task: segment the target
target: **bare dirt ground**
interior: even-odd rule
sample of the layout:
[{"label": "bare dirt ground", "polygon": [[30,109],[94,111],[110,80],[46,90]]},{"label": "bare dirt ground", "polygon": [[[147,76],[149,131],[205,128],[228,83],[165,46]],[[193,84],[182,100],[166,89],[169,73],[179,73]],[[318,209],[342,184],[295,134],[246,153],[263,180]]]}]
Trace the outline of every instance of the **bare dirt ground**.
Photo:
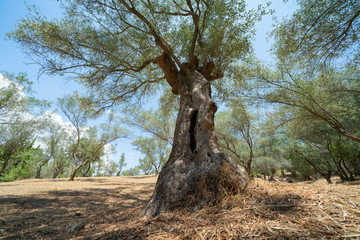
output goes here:
[{"label": "bare dirt ground", "polygon": [[175,213],[162,214],[152,219],[143,219],[139,217],[142,209],[151,195],[157,178],[149,175],[135,177],[87,178],[76,178],[74,182],[70,182],[65,179],[35,179],[4,183],[0,183],[0,239],[360,239],[360,182],[327,185],[323,180],[302,183],[272,182],[256,179],[251,183],[247,191],[241,195],[231,196],[217,206],[208,207],[198,212],[190,212],[185,210]]}]

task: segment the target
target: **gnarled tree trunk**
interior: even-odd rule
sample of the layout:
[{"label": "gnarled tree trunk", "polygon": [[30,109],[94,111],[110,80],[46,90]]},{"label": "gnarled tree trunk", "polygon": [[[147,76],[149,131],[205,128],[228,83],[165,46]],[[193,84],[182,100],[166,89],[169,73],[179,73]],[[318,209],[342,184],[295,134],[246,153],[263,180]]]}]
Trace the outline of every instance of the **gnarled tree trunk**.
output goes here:
[{"label": "gnarled tree trunk", "polygon": [[169,159],[163,168],[159,175],[155,190],[143,213],[143,217],[152,217],[157,215],[162,212],[175,210],[183,208],[188,208],[191,210],[197,210],[207,205],[216,203],[222,199],[227,193],[237,193],[245,189],[248,183],[248,179],[243,169],[219,150],[217,143],[217,139],[214,132],[214,115],[217,109],[216,104],[212,101],[211,96],[210,82],[197,70],[180,72],[180,108],[176,124],[173,147]]}]

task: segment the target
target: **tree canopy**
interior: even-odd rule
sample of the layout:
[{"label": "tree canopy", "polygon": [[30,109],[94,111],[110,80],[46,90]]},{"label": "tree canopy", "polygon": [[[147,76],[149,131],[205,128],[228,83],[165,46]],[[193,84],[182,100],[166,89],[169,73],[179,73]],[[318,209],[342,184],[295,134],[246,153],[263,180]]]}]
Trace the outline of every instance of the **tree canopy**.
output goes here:
[{"label": "tree canopy", "polygon": [[275,47],[278,57],[284,61],[295,60],[298,58],[305,58],[310,61],[323,61],[339,58],[357,64],[359,64],[360,50],[359,52],[360,40],[360,3],[356,0],[335,0],[331,1],[321,0],[297,0],[299,8],[292,17],[283,21],[275,30],[273,34],[277,43]]},{"label": "tree canopy", "polygon": [[72,73],[80,81],[96,93],[98,107],[108,107],[135,96],[141,97],[151,89],[151,84],[160,81],[165,78],[175,94],[179,92],[179,82],[177,75],[184,66],[189,64],[194,68],[199,68],[209,81],[223,77],[227,70],[233,63],[246,57],[251,50],[251,40],[254,34],[254,25],[266,12],[266,7],[259,6],[258,10],[246,10],[246,1],[228,0],[215,1],[211,0],[152,1],[126,0],[117,1],[109,0],[105,1],[99,0],[89,1],[65,0],[61,2],[64,9],[64,17],[60,19],[49,20],[43,17],[35,15],[21,20],[15,31],[8,35],[21,44],[34,61],[40,64],[42,71],[51,74],[59,74]]}]

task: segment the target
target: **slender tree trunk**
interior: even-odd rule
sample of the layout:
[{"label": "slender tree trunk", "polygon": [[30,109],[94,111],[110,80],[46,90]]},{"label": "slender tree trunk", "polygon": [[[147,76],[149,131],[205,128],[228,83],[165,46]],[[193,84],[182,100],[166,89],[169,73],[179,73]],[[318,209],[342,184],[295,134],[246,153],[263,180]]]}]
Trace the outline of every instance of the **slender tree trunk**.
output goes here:
[{"label": "slender tree trunk", "polygon": [[346,172],[345,171],[341,165],[341,159],[337,159],[339,160],[336,163],[336,167],[337,165],[338,172],[340,176],[341,180],[345,181],[349,181],[349,179]]},{"label": "slender tree trunk", "polygon": [[321,171],[319,168],[308,159],[302,155],[299,151],[295,151],[299,154],[303,156],[305,161],[315,170],[315,172],[319,174],[325,178],[329,184],[333,183],[331,181],[331,169],[327,169],[329,170],[326,172]]},{"label": "slender tree trunk", "polygon": [[41,177],[41,171],[42,167],[40,164],[37,168],[37,170],[36,177],[34,177],[40,179]]},{"label": "slender tree trunk", "polygon": [[54,172],[53,175],[52,179],[53,177],[54,179],[59,177],[59,176],[62,174],[58,172]]},{"label": "slender tree trunk", "polygon": [[217,109],[216,105],[211,99],[211,94],[210,83],[199,71],[181,72],[180,110],[179,111],[174,136],[174,142],[170,157],[160,172],[154,193],[143,212],[143,217],[152,217],[157,215],[162,212],[175,210],[185,208],[195,211],[207,205],[216,203],[224,196],[229,193],[237,193],[245,189],[248,183],[248,180],[243,168],[229,158],[218,149],[217,140],[214,131],[214,114]]},{"label": "slender tree trunk", "polygon": [[87,177],[87,175],[91,168],[91,164],[89,163],[87,170],[86,170],[84,174],[83,172],[83,177]]},{"label": "slender tree trunk", "polygon": [[353,173],[352,172],[347,166],[345,162],[341,148],[341,147],[340,140],[338,144],[339,154],[340,160],[339,164],[341,167],[341,163],[345,169],[344,172],[347,173],[345,172],[349,173],[349,181],[353,181],[354,179]]},{"label": "slender tree trunk", "polygon": [[329,170],[328,171],[324,176],[328,184],[332,184],[331,178],[332,172],[333,171]]},{"label": "slender tree trunk", "polygon": [[250,153],[248,161],[246,163],[246,170],[248,174],[248,175],[252,180],[254,177],[251,171],[251,166],[254,158],[253,151],[252,147],[250,147]]},{"label": "slender tree trunk", "polygon": [[69,181],[74,181],[74,179],[78,170],[84,165],[80,165],[76,167],[72,173],[70,177]]}]

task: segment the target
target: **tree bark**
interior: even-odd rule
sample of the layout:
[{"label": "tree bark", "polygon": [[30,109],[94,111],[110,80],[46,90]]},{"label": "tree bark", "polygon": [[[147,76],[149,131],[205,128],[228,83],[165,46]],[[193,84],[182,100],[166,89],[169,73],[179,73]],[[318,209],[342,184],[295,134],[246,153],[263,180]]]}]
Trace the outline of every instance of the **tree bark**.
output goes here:
[{"label": "tree bark", "polygon": [[251,171],[251,167],[254,157],[252,145],[249,145],[250,150],[248,162],[247,160],[246,165],[246,170],[248,174],[248,175],[252,180],[254,177],[254,176]]},{"label": "tree bark", "polygon": [[91,168],[91,163],[89,163],[87,170],[86,170],[84,174],[83,172],[83,177],[89,177],[87,175],[89,172]]},{"label": "tree bark", "polygon": [[54,179],[59,177],[61,174],[61,172],[57,172],[55,173],[54,171],[53,175],[52,179],[53,177]]},{"label": "tree bark", "polygon": [[83,166],[83,164],[78,166],[77,166],[72,173],[69,179],[69,181],[74,181],[74,179],[78,170]]},{"label": "tree bark", "polygon": [[183,70],[179,73],[180,81],[180,109],[178,115],[174,136],[174,144],[169,158],[159,175],[155,190],[151,198],[143,212],[143,217],[152,217],[164,212],[187,208],[193,212],[207,205],[216,203],[222,199],[225,195],[238,193],[245,189],[248,183],[247,177],[243,168],[218,150],[217,139],[214,132],[214,115],[217,109],[216,105],[211,99],[211,94],[210,83],[198,70]]}]

